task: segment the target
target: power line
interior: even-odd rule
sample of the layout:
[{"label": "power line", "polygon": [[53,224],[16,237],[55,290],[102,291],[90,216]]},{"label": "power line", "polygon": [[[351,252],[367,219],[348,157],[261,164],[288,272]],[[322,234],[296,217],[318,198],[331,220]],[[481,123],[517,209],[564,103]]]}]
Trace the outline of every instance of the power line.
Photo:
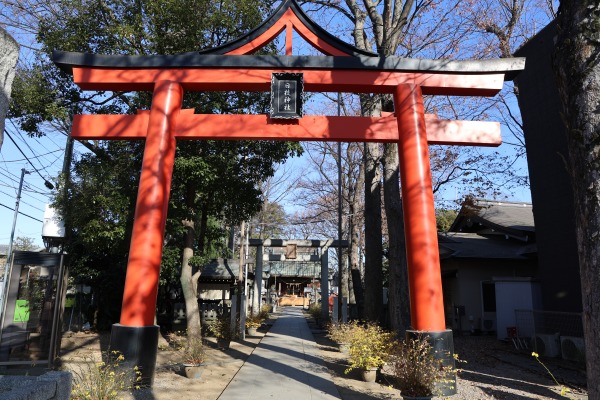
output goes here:
[{"label": "power line", "polygon": [[14,187],[3,182],[0,182],[0,186],[1,186],[14,189]]},{"label": "power line", "polygon": [[[29,215],[21,212],[19,210],[18,214],[20,214],[24,216],[32,219],[36,221],[44,223],[43,222],[43,221]],[[14,212],[14,208],[12,208],[1,203],[0,202],[0,206],[1,206],[10,210]]]},{"label": "power line", "polygon": [[[13,121],[11,120],[9,120],[10,122],[13,126],[20,138],[23,143],[28,147],[31,152],[31,153],[35,155],[35,153],[34,151],[26,140],[24,139],[22,134],[20,130],[17,130],[17,129]],[[36,159],[42,169],[47,173],[47,171],[45,167],[42,164],[39,159]],[[33,165],[31,162],[30,163]]]},{"label": "power line", "polygon": [[[39,189],[35,191],[36,187],[28,183],[24,183],[23,194],[29,195],[31,199],[45,204],[46,202],[45,200],[41,200],[31,195],[32,193],[42,195],[46,197],[50,197],[51,193],[39,191]],[[0,181],[0,186],[10,188],[16,190],[15,186],[2,181]],[[16,181],[14,179],[0,171],[0,175],[2,175],[9,179]]]},{"label": "power line", "polygon": [[[0,171],[0,175],[3,176],[13,182],[18,183],[19,181],[11,176],[6,174],[2,171]],[[3,186],[11,187],[16,190],[16,187],[13,185],[9,185],[9,183],[7,182],[1,182],[0,180],[0,183],[2,183],[5,185]],[[31,190],[31,185],[26,183],[24,184],[29,187]],[[10,174],[11,174],[8,170],[7,172]]]},{"label": "power line", "polygon": [[[7,170],[4,172],[0,170],[0,175],[1,175],[16,183],[20,181],[15,177],[18,176]],[[48,195],[47,193],[32,190],[34,189],[32,188],[37,188],[41,190],[41,189],[34,185],[28,182],[23,183],[28,189],[28,191]],[[15,186],[10,186],[6,184],[4,186],[11,187],[16,190]]]},{"label": "power line", "polygon": [[[21,201],[22,203],[27,205],[39,211],[43,212],[46,210],[43,210],[38,207],[26,202],[25,201],[21,199]],[[12,197],[12,195],[1,190],[0,189],[0,193],[1,193],[10,197]],[[39,200],[34,198],[34,199],[39,201],[42,202]]]},{"label": "power line", "polygon": [[0,193],[4,194],[12,198],[13,196],[14,195],[5,192],[1,190],[0,189]]},{"label": "power line", "polygon": [[58,161],[62,161],[61,157],[59,155],[55,157],[54,162],[53,160],[47,168],[54,166],[57,162]]},{"label": "power line", "polygon": [[[32,200],[34,200],[44,204],[48,202],[45,200],[41,200],[38,198],[33,196],[32,194],[37,194],[50,198],[52,194],[47,192],[43,192],[38,190],[34,190],[34,188],[28,184],[24,184],[23,193],[23,195],[27,195]],[[14,189],[16,190],[14,186],[6,184],[5,182],[0,181],[0,186],[9,188]]]},{"label": "power line", "polygon": [[[27,183],[24,183],[24,186],[23,191],[28,193],[24,193],[29,195],[31,193],[39,194],[48,197],[52,196],[51,195],[51,193],[39,191],[41,190],[35,190],[36,187]],[[14,186],[2,181],[0,181],[0,186],[9,188],[17,190]],[[31,197],[31,199],[44,203],[45,201],[39,199],[35,197]],[[2,175],[1,171],[0,175]]]},{"label": "power line", "polygon": [[[48,174],[48,168],[52,167],[57,161],[61,160],[60,154],[54,157],[56,158],[52,161],[43,155],[42,156],[47,164],[45,167],[39,159],[38,161],[42,169]],[[24,138],[23,135],[12,120],[10,120],[15,132],[19,135],[20,140],[28,147],[33,154],[36,154],[36,151],[29,145],[29,141]],[[57,152],[64,152],[65,148],[59,145],[49,136],[45,134],[44,138],[52,143],[58,149]],[[40,145],[45,147],[36,136],[32,138]],[[34,158],[39,158],[37,157],[31,157]]]},{"label": "power line", "polygon": [[[18,183],[18,179],[11,177],[13,176],[8,175],[1,171],[0,170],[0,175],[4,176],[5,177],[14,182]],[[9,174],[14,175],[9,171],[5,171]],[[17,189],[13,187],[15,190]]]},{"label": "power line", "polygon": [[24,186],[23,191],[25,192],[32,193],[42,195],[48,197],[52,196],[51,195],[51,193],[39,191],[40,190],[34,190],[34,188],[28,185],[29,187],[30,188],[25,188]]},{"label": "power line", "polygon": [[[54,144],[60,151],[64,151],[65,149],[64,147],[58,144],[48,135],[47,135],[45,136],[44,136],[46,140],[48,140]],[[38,138],[34,139],[41,145],[41,143]]]},{"label": "power line", "polygon": [[32,167],[44,181],[44,185],[50,190],[54,189],[54,186],[44,178],[41,174],[35,167],[33,164],[21,149],[10,135],[6,129],[4,129],[4,132],[11,141],[17,148],[21,153],[27,160]]},{"label": "power line", "polygon": [[[65,151],[62,149],[59,149],[52,151],[36,156],[29,157],[32,158],[38,158],[42,157],[55,153]],[[20,162],[28,160],[25,158],[21,158],[23,159],[7,160],[3,160],[4,163]],[[55,162],[54,160],[53,164]]]}]

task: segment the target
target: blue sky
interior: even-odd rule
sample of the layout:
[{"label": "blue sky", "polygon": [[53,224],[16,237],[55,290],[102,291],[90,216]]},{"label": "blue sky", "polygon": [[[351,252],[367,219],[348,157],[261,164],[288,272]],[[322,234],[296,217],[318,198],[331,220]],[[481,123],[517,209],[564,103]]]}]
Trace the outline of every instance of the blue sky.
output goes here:
[{"label": "blue sky", "polygon": [[[6,129],[19,148],[6,136],[0,154],[0,244],[8,244],[13,220],[16,195],[22,167],[31,172],[25,176],[23,192],[15,232],[15,237],[28,237],[34,239],[36,244],[42,246],[41,233],[44,210],[45,205],[51,201],[51,193],[44,185],[44,179],[48,180],[53,183],[62,168],[66,136],[54,132],[42,138],[29,138],[22,135],[10,121],[6,121]],[[461,197],[461,188],[449,187],[440,194],[438,200],[454,200]],[[514,192],[508,200],[519,201],[530,201],[531,196],[527,187]],[[22,59],[28,59],[31,55],[27,49],[23,48]],[[301,44],[302,40],[295,34],[294,41],[295,45]],[[295,205],[287,203],[288,212],[293,212]],[[502,145],[499,151],[509,151],[507,145]],[[503,138],[510,136],[503,126]],[[294,160],[294,164],[302,163],[302,160]],[[526,168],[523,160],[520,166]],[[30,162],[25,159],[29,158]]]},{"label": "blue sky", "polygon": [[[45,179],[55,185],[54,179],[59,173],[62,168],[66,136],[57,134],[53,134],[40,138],[30,138],[18,132],[14,127],[11,122],[7,120],[6,127],[9,137],[5,134],[4,141],[0,154],[0,244],[8,244],[12,228],[17,193],[22,169],[24,168],[30,173],[25,175],[15,232],[15,238],[20,236],[34,239],[37,245],[42,246],[41,233],[45,205],[51,201],[51,192],[44,184]],[[12,142],[10,138],[15,141],[16,145]]]}]

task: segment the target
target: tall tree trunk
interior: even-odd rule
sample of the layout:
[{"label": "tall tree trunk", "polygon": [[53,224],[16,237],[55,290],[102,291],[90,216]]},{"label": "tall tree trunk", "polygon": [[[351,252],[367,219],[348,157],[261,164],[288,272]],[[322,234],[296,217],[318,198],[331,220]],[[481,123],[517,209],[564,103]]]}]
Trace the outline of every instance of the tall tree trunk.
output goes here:
[{"label": "tall tree trunk", "polygon": [[[375,321],[381,318],[380,311],[382,307],[382,260],[383,250],[382,243],[383,239],[382,228],[381,187],[379,169],[381,159],[379,145],[375,143],[365,143],[363,157],[364,179],[364,213],[365,235],[365,287],[367,288],[369,305],[365,305],[369,310],[370,315],[365,318]],[[372,95],[360,94],[361,116],[381,116],[381,99],[379,95]]]},{"label": "tall tree trunk", "polygon": [[235,241],[235,228],[233,224],[232,223],[230,227],[229,225],[229,232],[227,246],[228,249],[231,253],[231,258],[235,259],[235,249],[234,245]]},{"label": "tall tree trunk", "polygon": [[600,21],[600,3],[588,0],[584,1],[562,0],[557,19],[558,34],[554,59],[554,65],[563,106],[563,117],[567,130],[569,153],[569,171],[571,175],[574,194],[576,231],[578,244],[583,306],[583,322],[586,344],[587,387],[589,399],[600,399],[600,293],[600,188],[600,35],[598,28]]},{"label": "tall tree trunk", "polygon": [[363,315],[363,311],[364,301],[362,281],[360,271],[360,256],[359,252],[360,248],[360,233],[361,228],[360,219],[358,215],[360,211],[361,201],[361,194],[360,189],[363,188],[365,175],[363,167],[361,168],[353,190],[350,194],[349,221],[350,219],[350,238],[349,242],[350,250],[350,268],[353,293],[350,294],[350,304],[356,304],[357,317],[362,319]]},{"label": "tall tree trunk", "polygon": [[207,230],[209,209],[211,205],[213,198],[212,193],[209,193],[207,198],[202,204],[200,225],[200,229],[198,237],[198,252],[200,255],[204,255],[205,250],[206,234]]},{"label": "tall tree trunk", "polygon": [[[201,338],[201,324],[197,293],[197,283],[200,276],[200,270],[194,271],[190,264],[190,260],[194,254],[195,228],[195,221],[191,219],[187,219],[182,221],[185,231],[180,280],[186,308],[187,329],[188,343],[194,338]],[[196,191],[190,187],[186,193],[186,205],[188,210],[192,210],[194,206]]]},{"label": "tall tree trunk", "polygon": [[[343,232],[346,232],[348,243],[348,248],[344,250],[342,258],[341,294],[340,303],[343,297],[345,297],[348,305],[356,305],[352,277],[350,272],[351,268],[353,254],[358,254],[357,241],[352,238],[353,227],[360,223],[357,218],[357,213],[353,210],[356,205],[354,201],[358,183],[354,176],[353,171],[354,171],[352,162],[354,153],[359,150],[355,143],[349,143],[346,149],[346,157],[348,170],[342,183],[342,195],[347,205],[346,216],[342,218],[343,226]],[[358,180],[362,180],[361,175],[359,167]]]},{"label": "tall tree trunk", "polygon": [[364,301],[364,318],[367,320],[381,322],[383,306],[383,282],[382,261],[383,249],[382,236],[381,177],[379,172],[380,156],[380,148],[378,143],[366,143],[364,152],[365,184],[365,212],[365,254],[364,277],[365,286]]},{"label": "tall tree trunk", "polygon": [[384,200],[387,219],[387,225],[389,240],[388,261],[389,265],[388,292],[388,305],[391,329],[398,333],[399,337],[404,337],[405,332],[410,326],[410,303],[408,283],[408,273],[405,246],[404,222],[401,197],[399,187],[399,161],[397,144],[386,144],[384,150]]},{"label": "tall tree trunk", "polygon": [[183,223],[186,229],[182,261],[182,266],[180,280],[186,307],[187,329],[187,334],[188,338],[201,338],[201,325],[197,294],[197,284],[200,274],[199,270],[194,272],[192,267],[189,262],[194,254],[193,245],[195,237],[194,221],[185,220]]},{"label": "tall tree trunk", "polygon": [[342,314],[342,299],[345,298],[349,302],[350,292],[349,287],[348,254],[346,249],[342,249],[339,264],[340,283],[339,294],[339,307],[340,313],[339,317],[341,320]]},{"label": "tall tree trunk", "polygon": [[351,262],[352,255],[349,251],[348,258],[348,267],[349,265],[347,277],[348,283],[348,294],[349,316],[354,319],[359,317],[357,309],[357,303],[355,293],[355,289],[353,275],[351,266],[352,260]]}]

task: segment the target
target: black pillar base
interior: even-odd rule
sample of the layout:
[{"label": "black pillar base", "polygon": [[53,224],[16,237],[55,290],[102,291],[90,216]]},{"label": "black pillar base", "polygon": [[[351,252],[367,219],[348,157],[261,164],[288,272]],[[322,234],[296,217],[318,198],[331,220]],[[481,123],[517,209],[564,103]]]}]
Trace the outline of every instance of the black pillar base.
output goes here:
[{"label": "black pillar base", "polygon": [[141,379],[140,386],[145,387],[152,387],[157,356],[159,329],[159,325],[136,327],[124,326],[120,324],[113,324],[111,332],[110,347],[110,351],[118,351],[123,355],[124,361],[121,365],[126,368],[133,370],[136,365],[141,373]]},{"label": "black pillar base", "polygon": [[436,384],[436,388],[442,396],[449,396],[457,394],[457,389],[454,354],[453,337],[452,330],[448,329],[443,331],[424,331],[406,330],[406,339],[414,339],[427,337],[430,343],[435,358],[441,361],[444,366],[451,368],[453,372],[448,374],[445,380]]}]

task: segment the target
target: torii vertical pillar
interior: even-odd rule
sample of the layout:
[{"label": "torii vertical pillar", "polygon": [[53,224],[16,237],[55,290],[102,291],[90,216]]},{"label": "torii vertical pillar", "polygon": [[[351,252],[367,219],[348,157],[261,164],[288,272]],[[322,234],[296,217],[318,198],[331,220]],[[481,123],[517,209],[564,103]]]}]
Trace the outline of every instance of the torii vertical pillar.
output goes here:
[{"label": "torii vertical pillar", "polygon": [[[429,156],[421,88],[417,85],[408,84],[398,86],[394,94],[394,101],[398,123],[399,139],[398,146],[403,205],[411,312],[411,320],[412,330],[407,331],[407,337],[417,337],[423,335],[429,337],[436,357],[442,360],[444,364],[454,366],[452,330],[446,329],[445,322],[440,263]],[[444,383],[441,388],[443,396],[456,394],[455,378],[449,377],[454,382]]]},{"label": "torii vertical pillar", "polygon": [[182,105],[183,90],[180,84],[168,81],[159,81],[155,85],[148,127],[135,213],[135,217],[129,255],[120,323],[112,326],[110,348],[124,354],[126,366],[139,366],[142,376],[142,385],[152,386],[157,353],[159,328],[154,322],[164,235],[176,146],[174,132],[176,121]]}]

